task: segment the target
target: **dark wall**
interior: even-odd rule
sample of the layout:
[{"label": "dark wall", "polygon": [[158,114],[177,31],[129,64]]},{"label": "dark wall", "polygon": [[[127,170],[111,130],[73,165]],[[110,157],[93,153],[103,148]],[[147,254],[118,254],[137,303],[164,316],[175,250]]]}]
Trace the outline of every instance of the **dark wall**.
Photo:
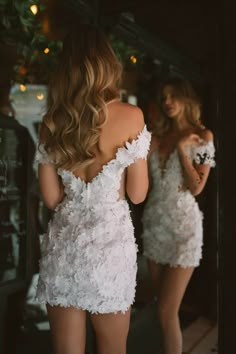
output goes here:
[{"label": "dark wall", "polygon": [[220,178],[219,193],[220,217],[219,262],[219,267],[220,271],[219,278],[219,342],[220,354],[230,354],[235,352],[236,305],[236,278],[235,274],[236,262],[236,229],[235,225],[236,217],[235,199],[236,193],[236,174],[234,166],[236,148],[235,147],[236,139],[235,135],[236,121],[235,107],[236,97],[236,44],[235,37],[236,33],[235,10],[234,1],[226,0],[219,5],[219,43],[220,47],[219,54],[219,61],[218,65],[219,69],[220,104],[219,127],[219,163],[220,169],[219,174]]}]

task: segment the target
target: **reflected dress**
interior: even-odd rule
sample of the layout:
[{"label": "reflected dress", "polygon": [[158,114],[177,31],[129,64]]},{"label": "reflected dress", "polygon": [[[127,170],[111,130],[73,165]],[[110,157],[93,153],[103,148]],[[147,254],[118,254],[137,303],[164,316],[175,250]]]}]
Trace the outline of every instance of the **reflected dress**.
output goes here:
[{"label": "reflected dress", "polygon": [[[135,242],[133,225],[131,220],[129,207],[126,199],[119,199],[119,193],[121,178],[125,169],[139,159],[146,159],[150,144],[151,134],[147,131],[146,126],[132,143],[126,142],[124,147],[118,148],[115,158],[104,165],[101,171],[92,181],[87,183],[68,170],[58,169],[57,173],[61,178],[65,192],[65,196],[63,200],[56,208],[52,219],[49,223],[47,232],[44,236],[41,247],[42,253],[37,291],[37,302],[66,307],[73,306],[77,308],[87,310],[92,313],[104,313],[125,312],[134,301],[136,281],[137,263],[137,247]],[[44,148],[40,144],[37,159],[39,163],[51,163]]]},{"label": "reflected dress", "polygon": [[[148,195],[142,218],[143,226],[143,231],[142,235],[144,254],[147,258],[161,264],[168,264],[171,266],[194,267],[198,266],[202,255],[203,231],[202,223],[203,215],[194,197],[189,190],[183,190],[184,182],[181,165],[177,149],[170,154],[163,171],[161,168],[157,150],[152,153],[149,162],[149,168],[152,181],[152,188]],[[200,146],[189,146],[186,152],[192,161],[198,164],[209,164],[212,168],[215,164],[214,157],[215,149],[212,140]]]}]

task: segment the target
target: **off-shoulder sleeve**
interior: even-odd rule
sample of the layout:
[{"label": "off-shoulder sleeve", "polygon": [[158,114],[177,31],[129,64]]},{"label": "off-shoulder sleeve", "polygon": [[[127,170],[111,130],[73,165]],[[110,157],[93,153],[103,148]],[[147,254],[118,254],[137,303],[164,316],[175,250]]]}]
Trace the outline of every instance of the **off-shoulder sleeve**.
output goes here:
[{"label": "off-shoulder sleeve", "polygon": [[213,141],[209,141],[200,146],[194,146],[192,149],[192,159],[195,163],[200,164],[208,164],[212,167],[215,167],[215,149]]},{"label": "off-shoulder sleeve", "polygon": [[50,163],[52,164],[54,163],[52,159],[50,159],[46,150],[45,149],[45,145],[43,144],[38,144],[35,157],[35,161],[42,164],[46,164]]},{"label": "off-shoulder sleeve", "polygon": [[147,159],[147,155],[150,147],[151,138],[151,134],[147,129],[146,124],[143,129],[138,135],[136,139],[132,140],[132,142],[126,142],[125,146],[118,149],[117,156],[117,160],[123,165],[128,166],[133,163],[137,161],[139,159]]}]

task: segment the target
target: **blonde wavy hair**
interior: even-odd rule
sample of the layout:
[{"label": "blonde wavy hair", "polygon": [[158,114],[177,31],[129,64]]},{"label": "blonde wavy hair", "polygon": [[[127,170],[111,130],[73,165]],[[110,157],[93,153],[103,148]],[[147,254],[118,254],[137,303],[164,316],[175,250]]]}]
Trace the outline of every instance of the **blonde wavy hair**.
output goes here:
[{"label": "blonde wavy hair", "polygon": [[119,97],[119,89],[122,73],[122,66],[116,57],[108,39],[102,31],[94,26],[90,25],[81,25],[78,27],[74,28],[68,33],[63,42],[63,48],[59,59],[57,68],[49,85],[47,103],[47,111],[43,118],[40,131],[40,142],[44,144],[49,157],[55,161],[56,168],[68,169],[73,171],[81,165],[85,166],[93,162],[95,158],[94,148],[99,149],[98,144],[101,128],[105,123],[107,119],[107,109],[106,104],[110,101]]},{"label": "blonde wavy hair", "polygon": [[199,128],[203,128],[201,120],[201,104],[190,82],[182,78],[178,77],[173,77],[167,79],[161,83],[160,87],[159,87],[157,99],[158,103],[158,111],[157,116],[153,124],[153,132],[157,137],[161,137],[170,130],[172,126],[173,120],[166,115],[162,109],[163,103],[163,91],[166,86],[171,86],[174,92],[175,98],[182,102],[184,105],[184,114],[188,122],[192,125]]}]

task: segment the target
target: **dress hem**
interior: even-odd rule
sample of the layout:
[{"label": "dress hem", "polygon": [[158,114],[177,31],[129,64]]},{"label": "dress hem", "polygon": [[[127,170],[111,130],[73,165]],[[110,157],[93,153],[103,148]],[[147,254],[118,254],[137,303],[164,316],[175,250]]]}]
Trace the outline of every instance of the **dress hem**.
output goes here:
[{"label": "dress hem", "polygon": [[194,263],[188,264],[182,264],[179,262],[171,262],[158,260],[158,261],[152,257],[144,253],[143,255],[148,259],[158,264],[164,265],[168,265],[173,268],[181,267],[182,268],[190,268],[194,267],[195,268],[199,266],[200,265],[200,261]]},{"label": "dress hem", "polygon": [[35,299],[38,303],[46,306],[47,304],[53,307],[53,306],[57,306],[65,308],[73,307],[76,309],[84,311],[87,311],[92,314],[110,314],[108,313],[116,314],[120,313],[124,314],[127,312],[134,302],[134,301],[124,309],[115,310],[111,311],[105,310],[104,311],[92,309],[85,306],[78,306],[74,304],[71,303],[67,304],[61,304],[60,302],[54,301],[38,300],[40,299],[36,297],[36,299]]}]

